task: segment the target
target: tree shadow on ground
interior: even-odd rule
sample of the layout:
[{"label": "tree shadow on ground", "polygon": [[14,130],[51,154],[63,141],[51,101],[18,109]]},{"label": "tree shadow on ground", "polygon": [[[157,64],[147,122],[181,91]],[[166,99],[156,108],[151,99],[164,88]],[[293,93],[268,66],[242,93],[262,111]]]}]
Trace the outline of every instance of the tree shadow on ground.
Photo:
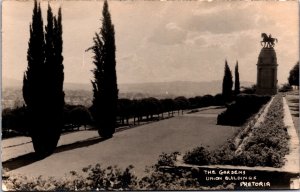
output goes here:
[{"label": "tree shadow on ground", "polygon": [[[2,166],[4,170],[11,171],[19,168],[25,166],[29,165],[45,158],[47,158],[48,157],[41,158],[38,156],[33,152],[28,154],[27,154],[14,158],[2,163]],[[105,141],[107,138],[94,137],[83,141],[79,141],[71,144],[64,145],[57,147],[53,154],[71,150],[79,148],[86,147]]]},{"label": "tree shadow on ground", "polygon": [[[19,156],[15,158],[10,159],[2,163],[2,166],[4,170],[10,171],[29,165],[45,158],[49,157],[50,155],[46,157],[42,158],[39,157],[33,152],[27,154]],[[80,141],[73,143],[60,146],[56,148],[53,154],[71,150],[79,148],[86,147],[102,142],[109,139],[110,138],[106,138],[94,137],[81,141]],[[129,129],[136,128],[146,124],[149,124],[158,121],[149,121],[134,125],[132,123],[128,126],[116,128],[116,132],[120,132],[125,131]],[[172,116],[168,117],[159,120],[163,120],[168,119],[173,117],[174,116]]]},{"label": "tree shadow on ground", "polygon": [[[33,152],[27,154],[19,156],[15,158],[10,159],[2,163],[2,166],[4,170],[10,171],[29,165],[45,158],[49,157],[50,155],[46,157],[40,158]],[[55,150],[53,154],[71,150],[79,148],[86,147],[102,142],[110,138],[93,137],[82,141],[80,141],[73,143],[60,146],[58,146]],[[156,122],[154,121],[150,121],[148,122],[134,125],[130,125],[125,127],[123,127],[116,129],[116,132],[119,132],[138,127],[149,123]],[[162,120],[167,119],[171,117],[167,117]]]}]

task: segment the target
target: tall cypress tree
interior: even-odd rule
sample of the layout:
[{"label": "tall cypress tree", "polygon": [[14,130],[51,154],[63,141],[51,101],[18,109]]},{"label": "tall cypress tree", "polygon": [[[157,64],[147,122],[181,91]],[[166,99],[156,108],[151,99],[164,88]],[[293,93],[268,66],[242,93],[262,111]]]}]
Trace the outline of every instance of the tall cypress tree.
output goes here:
[{"label": "tall cypress tree", "polygon": [[93,104],[91,108],[93,117],[98,130],[100,136],[106,138],[112,137],[113,133],[115,132],[117,108],[118,92],[116,70],[116,64],[115,53],[116,49],[115,44],[115,35],[114,26],[112,23],[107,1],[105,0],[104,2],[102,14],[103,18],[102,22],[102,26],[99,33],[96,33],[94,39],[94,46],[90,48],[94,54],[94,63],[96,67],[93,71],[94,75],[94,81],[92,81],[93,91]]},{"label": "tall cypress tree", "polygon": [[235,89],[234,90],[234,94],[237,95],[240,93],[240,84],[239,75],[238,64],[238,60],[235,67],[235,81],[234,85]]},{"label": "tall cypress tree", "polygon": [[40,5],[39,6],[35,0],[34,5],[32,23],[30,26],[30,39],[29,39],[27,55],[28,65],[27,70],[24,75],[23,86],[23,96],[26,104],[28,125],[30,129],[30,133],[35,151],[39,156],[47,156],[53,152],[60,136],[60,130],[62,126],[62,116],[64,101],[64,95],[62,90],[63,76],[63,72],[62,59],[59,63],[57,57],[55,52],[60,53],[55,49],[60,46],[62,51],[62,44],[54,46],[54,39],[59,38],[54,32],[53,23],[54,20],[51,8],[48,5],[46,34],[44,34],[42,17]]},{"label": "tall cypress tree", "polygon": [[62,32],[63,34],[62,25],[62,17],[61,8],[59,8],[57,18],[54,18],[54,38],[53,42],[54,46],[54,63],[53,68],[54,68],[53,72],[54,72],[53,76],[54,78],[52,82],[53,82],[53,86],[55,95],[56,95],[55,99],[55,103],[57,104],[59,111],[56,112],[60,114],[60,117],[62,117],[64,105],[65,105],[64,98],[65,95],[63,90],[64,74],[63,56],[62,53],[63,49],[63,45]]},{"label": "tall cypress tree", "polygon": [[27,58],[28,64],[27,69],[24,75],[23,84],[23,97],[26,105],[27,125],[29,128],[30,135],[32,139],[33,144],[35,151],[39,154],[43,153],[46,147],[41,137],[40,136],[43,131],[41,130],[43,114],[44,109],[43,108],[44,100],[43,102],[44,90],[43,77],[45,54],[45,45],[44,36],[42,15],[40,5],[35,0],[32,19],[32,23],[30,25],[30,38],[28,43]]},{"label": "tall cypress tree", "polygon": [[57,18],[53,16],[52,9],[48,3],[47,20],[47,24],[45,27],[45,39],[46,43],[45,54],[45,84],[46,91],[45,89],[46,107],[47,111],[45,112],[46,118],[48,122],[45,128],[48,132],[49,138],[48,142],[50,146],[50,151],[54,150],[58,142],[63,125],[63,115],[64,101],[63,82],[64,80],[62,48],[62,33],[61,12],[61,8],[59,9]]},{"label": "tall cypress tree", "polygon": [[28,64],[27,69],[24,75],[23,82],[23,97],[29,111],[32,111],[40,106],[38,102],[40,99],[40,93],[36,90],[42,86],[40,82],[41,78],[41,73],[39,73],[42,69],[45,57],[44,51],[45,45],[44,39],[43,24],[42,15],[40,5],[38,5],[36,0],[35,0],[32,19],[32,23],[30,25],[30,38],[28,43],[27,58]]},{"label": "tall cypress tree", "polygon": [[233,83],[232,78],[232,74],[228,65],[227,60],[225,60],[224,79],[223,77],[222,93],[223,97],[225,100],[226,101],[230,101],[232,98],[232,89]]}]

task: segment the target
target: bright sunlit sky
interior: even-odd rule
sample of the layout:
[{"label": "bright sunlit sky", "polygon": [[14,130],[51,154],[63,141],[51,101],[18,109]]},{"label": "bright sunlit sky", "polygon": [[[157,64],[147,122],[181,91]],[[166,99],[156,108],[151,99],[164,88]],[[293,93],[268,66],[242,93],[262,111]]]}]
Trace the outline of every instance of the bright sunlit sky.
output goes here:
[{"label": "bright sunlit sky", "polygon": [[[184,1],[134,1],[109,1],[109,7],[116,33],[116,44],[117,50],[116,54],[118,83],[154,82],[175,81],[200,81],[222,80],[224,71],[224,62],[226,58],[233,71],[237,59],[239,61],[240,81],[256,82],[256,65],[261,46],[261,32],[270,33],[279,40],[275,47],[277,54],[279,84],[287,81],[289,71],[298,60],[299,46],[299,32],[298,5],[297,1],[282,2],[260,1],[220,1],[216,2]],[[63,38],[64,42],[63,49],[65,71],[65,82],[89,83],[92,78],[92,52],[87,53],[83,51],[91,46],[94,34],[101,26],[101,14],[103,1],[61,1],[49,1],[55,15],[58,7],[62,6],[63,28]],[[32,17],[33,1],[20,1],[4,0],[2,6],[2,49],[2,76],[13,79],[22,80],[27,64],[26,56],[27,52],[29,35],[29,27]],[[48,1],[41,1],[44,23],[46,25],[46,12]]]}]

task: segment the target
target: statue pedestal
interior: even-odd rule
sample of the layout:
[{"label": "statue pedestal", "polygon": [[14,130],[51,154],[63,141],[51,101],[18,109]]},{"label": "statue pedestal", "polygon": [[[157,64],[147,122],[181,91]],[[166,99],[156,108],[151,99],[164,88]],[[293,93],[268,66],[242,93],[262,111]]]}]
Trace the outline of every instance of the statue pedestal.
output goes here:
[{"label": "statue pedestal", "polygon": [[276,53],[274,49],[275,48],[262,48],[262,49],[259,55],[257,66],[257,83],[256,94],[263,95],[273,95],[277,93],[277,65],[278,67]]}]

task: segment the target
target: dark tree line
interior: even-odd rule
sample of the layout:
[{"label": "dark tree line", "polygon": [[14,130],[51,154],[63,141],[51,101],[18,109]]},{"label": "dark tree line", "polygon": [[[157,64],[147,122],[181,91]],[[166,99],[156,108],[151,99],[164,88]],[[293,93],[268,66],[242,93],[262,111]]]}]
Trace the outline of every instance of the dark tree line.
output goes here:
[{"label": "dark tree line", "polygon": [[26,114],[26,109],[23,105],[23,107],[18,107],[11,109],[12,108],[7,108],[2,110],[2,127],[1,125],[2,131],[2,138],[6,138],[20,135],[24,135],[28,136],[28,130],[26,126],[24,127],[25,121],[26,123],[26,119],[25,112]]},{"label": "dark tree line", "polygon": [[[140,99],[118,99],[117,103],[116,122],[116,126],[131,125],[137,125],[143,122],[159,120],[177,115],[183,114],[183,110],[191,110],[214,105],[216,106],[225,105],[224,100],[221,93],[214,96],[210,95],[199,96],[188,98],[182,96],[174,98],[158,99],[153,97]],[[94,127],[95,121],[91,114],[91,108],[80,105],[71,105],[67,104],[64,106],[63,125],[62,132],[77,130],[83,125],[86,129],[88,124]],[[14,109],[6,109],[2,110],[2,132],[4,137],[8,137],[12,134],[16,135],[28,135],[29,128],[24,126],[26,119],[25,113],[26,111],[26,107],[18,107]]]},{"label": "dark tree line", "polygon": [[[25,106],[21,106],[23,107],[18,107],[11,109],[12,108],[7,108],[2,110],[2,134],[3,138],[6,138],[15,135],[24,135],[29,136],[30,126],[23,126],[26,124],[28,115],[26,115],[27,111],[27,107]],[[66,104],[64,107],[63,115],[63,119],[62,120],[64,125],[61,131],[64,132],[68,131],[72,131],[75,129],[79,130],[78,129],[82,126],[86,127],[87,125],[91,125],[92,123],[92,118],[89,110],[87,107],[80,105],[70,105]]]},{"label": "dark tree line", "polygon": [[298,90],[299,88],[299,61],[298,61],[291,70],[289,74],[288,81],[290,83],[288,84],[292,86],[296,86]]},{"label": "dark tree line", "polygon": [[67,131],[72,130],[77,127],[78,131],[80,127],[83,126],[84,126],[86,130],[87,126],[88,124],[89,126],[92,122],[92,119],[91,114],[88,108],[82,105],[65,105],[64,110],[64,129],[62,130]]},{"label": "dark tree line", "polygon": [[141,99],[138,100],[120,99],[118,101],[117,115],[121,124],[129,124],[129,119],[133,117],[133,124],[139,123],[139,122],[143,121],[147,121],[156,119],[157,120],[161,118],[164,118],[164,113],[168,113],[167,116],[169,117],[174,115],[174,111],[179,110],[177,111],[182,110],[184,109],[183,104],[183,102],[188,102],[188,101],[185,97],[173,99],[161,99],[161,100],[151,97],[147,98]]},{"label": "dark tree line", "polygon": [[132,100],[128,99],[118,99],[117,115],[119,124],[123,125],[130,124],[129,119],[133,119],[133,124],[138,124],[142,121],[150,121],[157,120],[176,115],[183,114],[183,110],[188,110],[215,105],[225,105],[224,100],[221,94],[214,95],[216,96],[209,95],[199,96],[188,98],[181,96],[173,99],[169,98],[163,99],[152,98],[154,97],[140,99],[136,100],[136,99]]},{"label": "dark tree line", "polygon": [[58,142],[63,125],[62,116],[63,118],[64,97],[63,86],[64,74],[63,70],[62,43],[62,39],[61,8],[58,12],[58,17],[53,16],[51,7],[48,4],[47,19],[47,24],[44,29],[41,9],[39,4],[35,0],[33,12],[32,21],[30,25],[30,38],[28,44],[27,58],[28,66],[23,78],[23,95],[26,106],[27,126],[30,128],[29,131],[36,153],[42,156],[50,155],[54,150]]}]

